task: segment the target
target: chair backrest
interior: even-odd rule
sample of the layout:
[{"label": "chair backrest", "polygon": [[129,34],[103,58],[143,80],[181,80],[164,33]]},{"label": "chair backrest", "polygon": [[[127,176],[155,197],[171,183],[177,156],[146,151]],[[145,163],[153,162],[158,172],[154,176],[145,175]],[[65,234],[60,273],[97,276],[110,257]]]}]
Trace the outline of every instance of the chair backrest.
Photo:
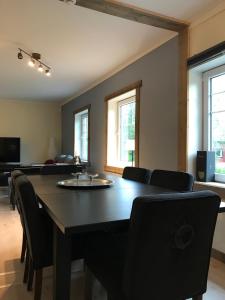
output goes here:
[{"label": "chair backrest", "polygon": [[46,247],[46,240],[53,238],[50,235],[49,237],[48,224],[49,226],[47,216],[44,212],[43,209],[39,208],[39,203],[33,187],[31,183],[25,175],[16,178],[15,184],[17,189],[19,198],[18,198],[22,212],[22,216],[26,234],[28,245],[33,262],[37,265],[45,258],[45,254],[47,250]]},{"label": "chair backrest", "polygon": [[17,207],[20,214],[20,209],[17,202],[17,198],[18,198],[15,187],[15,181],[18,176],[24,175],[25,174],[21,171],[19,170],[15,170],[11,172],[10,190],[10,195],[11,203],[15,203],[17,206]]},{"label": "chair backrest", "polygon": [[134,167],[125,167],[123,171],[122,178],[132,180],[143,183],[149,183],[151,172],[151,171],[144,168]]},{"label": "chair backrest", "polygon": [[191,174],[183,172],[177,171],[161,170],[157,169],[152,172],[150,180],[150,184],[158,186],[163,187],[181,192],[183,192],[192,191],[194,180],[193,176]]},{"label": "chair backrest", "polygon": [[15,187],[15,179],[19,176],[24,175],[24,173],[20,170],[15,170],[11,172],[11,182],[14,187]]},{"label": "chair backrest", "polygon": [[128,300],[147,300],[151,299],[158,300],[166,299],[170,300],[179,299],[186,299],[203,294],[206,290],[208,272],[213,236],[220,203],[220,199],[218,195],[210,191],[202,191],[198,192],[167,194],[143,197],[139,197],[134,200],[131,216],[129,235],[129,246],[124,270],[123,285],[123,290]]}]

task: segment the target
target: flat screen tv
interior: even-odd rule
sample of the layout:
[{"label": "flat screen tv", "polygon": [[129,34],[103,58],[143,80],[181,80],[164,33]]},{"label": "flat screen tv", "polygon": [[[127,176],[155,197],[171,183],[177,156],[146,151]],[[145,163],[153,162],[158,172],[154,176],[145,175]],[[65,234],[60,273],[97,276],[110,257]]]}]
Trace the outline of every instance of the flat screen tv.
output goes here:
[{"label": "flat screen tv", "polygon": [[20,162],[20,138],[16,137],[0,137],[0,162],[5,162],[3,163],[10,162]]}]

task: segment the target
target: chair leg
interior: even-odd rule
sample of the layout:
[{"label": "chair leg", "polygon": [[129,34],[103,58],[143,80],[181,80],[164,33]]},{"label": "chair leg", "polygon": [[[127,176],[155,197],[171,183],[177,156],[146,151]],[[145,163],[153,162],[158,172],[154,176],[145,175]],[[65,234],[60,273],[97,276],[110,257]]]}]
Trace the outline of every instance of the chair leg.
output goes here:
[{"label": "chair leg", "polygon": [[32,259],[33,258],[29,257],[29,268],[28,277],[27,290],[30,291],[32,290],[33,282],[34,272]]},{"label": "chair leg", "polygon": [[203,295],[198,295],[200,296],[196,296],[191,299],[193,300],[203,300]]},{"label": "chair leg", "polygon": [[41,300],[42,285],[43,273],[43,269],[38,269],[40,270],[36,270],[35,275],[35,287],[34,296],[34,300]]},{"label": "chair leg", "polygon": [[24,272],[23,283],[27,283],[28,279],[29,269],[29,262],[30,258],[29,257],[29,252],[27,248],[25,259],[25,267]]},{"label": "chair leg", "polygon": [[92,289],[93,285],[94,277],[92,273],[89,268],[85,265],[85,288],[84,295],[85,293],[84,299],[87,300],[92,300]]},{"label": "chair leg", "polygon": [[14,211],[16,208],[15,197],[13,197],[10,202],[11,202],[12,208]]},{"label": "chair leg", "polygon": [[20,260],[22,264],[24,261],[25,256],[26,252],[27,245],[25,232],[23,232],[22,245],[21,255],[21,259]]}]

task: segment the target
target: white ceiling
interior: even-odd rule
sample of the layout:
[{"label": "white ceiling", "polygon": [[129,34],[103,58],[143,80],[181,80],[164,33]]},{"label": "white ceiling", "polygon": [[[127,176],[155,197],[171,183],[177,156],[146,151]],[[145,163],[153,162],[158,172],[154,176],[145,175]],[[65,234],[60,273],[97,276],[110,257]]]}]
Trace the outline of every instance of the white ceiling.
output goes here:
[{"label": "white ceiling", "polygon": [[196,17],[205,13],[214,8],[225,0],[119,0],[120,2],[140,7],[141,8],[156,12],[167,16],[185,20],[190,21],[195,20]]},{"label": "white ceiling", "polygon": [[[80,93],[138,57],[142,55],[158,44],[174,35],[174,33],[129,21],[65,3],[55,0],[0,0],[0,99],[23,100],[41,100],[64,101]],[[173,17],[191,20],[195,15],[210,9],[225,0],[120,0],[122,2],[134,5]],[[41,52],[43,62],[52,67],[52,76],[49,78],[27,66],[27,59],[17,60],[18,46],[29,52]]]}]

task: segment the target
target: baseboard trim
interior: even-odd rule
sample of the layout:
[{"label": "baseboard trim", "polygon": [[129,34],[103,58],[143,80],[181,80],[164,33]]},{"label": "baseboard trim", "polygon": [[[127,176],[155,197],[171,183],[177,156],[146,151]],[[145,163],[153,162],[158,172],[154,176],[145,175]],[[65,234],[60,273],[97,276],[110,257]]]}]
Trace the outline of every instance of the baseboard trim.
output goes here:
[{"label": "baseboard trim", "polygon": [[220,261],[225,264],[225,254],[222,252],[218,250],[214,249],[212,249],[211,256],[216,259]]}]

